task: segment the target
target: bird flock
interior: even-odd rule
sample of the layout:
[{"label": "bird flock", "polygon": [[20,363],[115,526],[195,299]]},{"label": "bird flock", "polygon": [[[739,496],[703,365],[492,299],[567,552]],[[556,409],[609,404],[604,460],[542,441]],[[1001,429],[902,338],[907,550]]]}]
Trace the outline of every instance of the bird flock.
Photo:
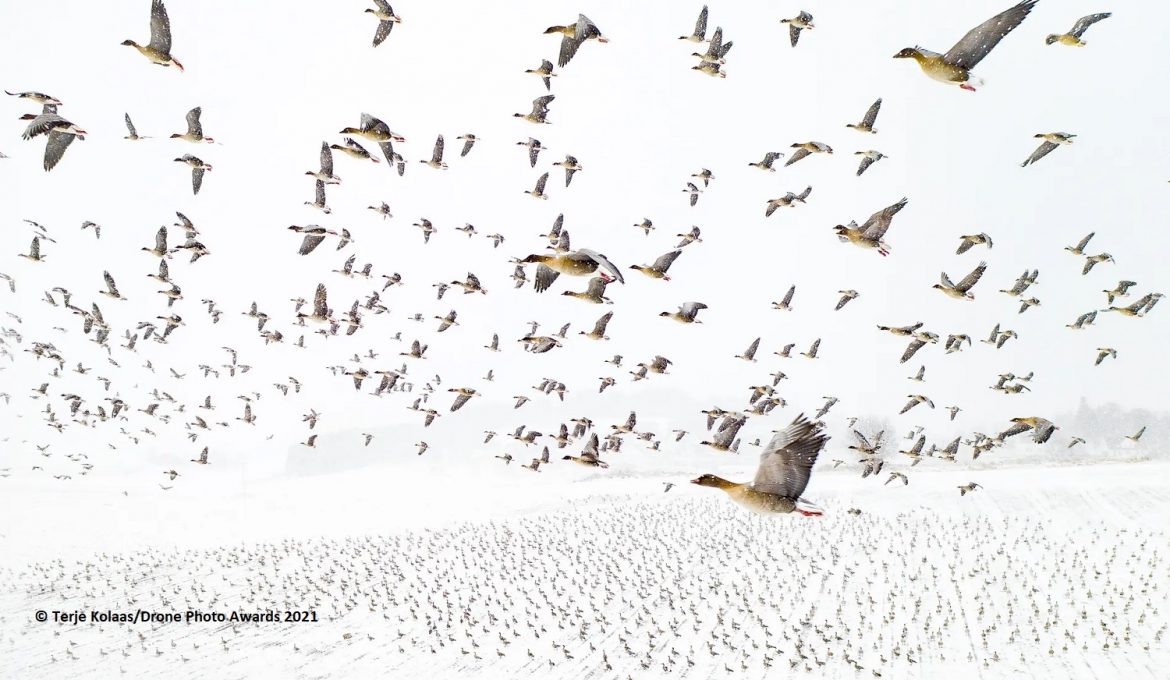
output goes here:
[{"label": "bird flock", "polygon": [[[843,469],[888,494],[911,492],[918,469],[956,469],[983,456],[1008,456],[1017,442],[1066,450],[1097,437],[1032,411],[991,425],[929,389],[930,365],[906,366],[912,392],[878,416],[871,405],[822,394],[806,370],[848,351],[888,364],[1023,346],[1041,354],[1057,334],[1092,333],[1100,313],[1139,335],[1164,293],[1144,283],[1157,272],[1113,272],[1125,243],[1101,226],[1065,248],[1065,270],[1044,275],[1031,266],[1012,280],[996,268],[995,227],[956,235],[934,288],[956,306],[1004,306],[1011,311],[988,332],[946,331],[929,319],[894,318],[863,332],[801,326],[798,341],[773,343],[774,319],[796,318],[815,288],[843,318],[881,295],[882,281],[777,283],[777,273],[740,271],[727,235],[693,226],[662,232],[649,216],[601,229],[577,221],[558,201],[587,192],[593,160],[582,150],[549,160],[542,131],[562,124],[557,89],[590,70],[611,39],[592,18],[580,15],[544,30],[548,51],[514,72],[537,96],[512,108],[515,137],[502,141],[471,132],[422,140],[391,125],[393,111],[364,111],[280,144],[300,148],[313,166],[272,169],[304,185],[303,220],[255,226],[296,263],[295,287],[279,302],[250,294],[248,277],[269,277],[261,257],[254,271],[216,271],[216,251],[231,248],[229,226],[202,222],[201,205],[228,161],[210,107],[206,136],[202,106],[170,112],[178,133],[141,135],[129,112],[109,108],[127,129],[120,143],[164,145],[191,178],[163,225],[41,224],[33,213],[3,227],[19,249],[0,258],[0,406],[21,428],[0,438],[0,486],[14,477],[83,486],[94,471],[141,450],[162,462],[147,475],[134,473],[121,493],[167,495],[193,478],[212,481],[244,440],[324,458],[337,451],[383,447],[388,456],[474,458],[537,485],[558,465],[593,481],[630,470],[629,457],[702,450],[708,462],[685,477],[758,515],[797,514],[788,524],[673,490],[682,477],[661,480],[657,499],[427,533],[103,556],[81,563],[33,563],[8,578],[6,601],[25,608],[62,596],[94,607],[312,604],[347,630],[339,640],[243,630],[201,630],[179,641],[172,630],[106,628],[96,643],[54,641],[47,658],[23,660],[29,671],[98,655],[148,671],[164,660],[190,661],[202,646],[242,659],[252,643],[279,645],[306,669],[331,645],[356,660],[375,648],[391,669],[489,669],[504,674],[571,672],[610,675],[815,671],[819,666],[897,678],[919,663],[1012,663],[1157,647],[1165,630],[1165,536],[1153,531],[1116,532],[1088,522],[1059,537],[1035,519],[879,516],[802,497],[818,469]],[[533,184],[506,190],[557,213],[550,226],[459,227],[425,216],[395,216],[394,199],[354,197],[342,176],[376,177],[391,191],[408,173],[452,177],[498,147],[498,162],[540,173]],[[915,61],[925,75],[979,98],[984,83],[974,72],[1002,40],[1034,41],[1036,49],[1086,46],[1085,33],[1111,13],[1084,15],[1067,33],[1037,34],[1033,24],[1068,24],[1059,7],[1023,0],[975,26],[945,53],[907,46],[891,56]],[[700,145],[670,191],[634,199],[695,209],[745,176],[786,177],[835,161],[830,143],[801,137],[726,167],[705,167]],[[744,324],[742,345],[711,347],[704,365],[681,360],[663,338],[693,334],[730,304],[716,296],[686,300],[671,287],[712,277],[752,277],[742,285],[779,293]],[[39,162],[15,168],[55,179],[96,134],[64,117],[69,97],[6,89],[27,122],[20,139],[45,143]],[[847,223],[821,226],[820,235],[891,267],[925,266],[898,256],[899,227],[913,211],[914,198],[899,191]],[[163,0],[149,1],[149,43],[126,40],[127,69],[165,69],[178,80],[200,70],[200,61],[172,53],[204,38],[172,24]],[[857,148],[846,168],[851,181],[866,182],[901,161],[878,150],[884,101],[872,92],[838,125]],[[717,384],[742,368],[755,374],[737,402],[664,416],[641,388],[671,389],[679,373]],[[1043,306],[1040,292],[1090,277],[1103,286],[1075,319],[1052,323],[1049,337],[1025,337],[1009,320]],[[690,33],[678,36],[714,88],[738,77],[727,65],[735,43],[704,5]],[[130,228],[141,245],[132,257],[103,260],[90,288],[69,290],[57,280],[73,273],[53,261],[77,257]],[[409,233],[436,277],[422,281],[394,271],[394,256],[363,246],[378,229]],[[798,178],[759,206],[768,225],[835,195]],[[374,0],[372,54],[383,57],[404,32],[444,30],[404,19],[384,0]],[[590,312],[591,325],[543,317],[518,327],[478,323],[495,306]],[[785,50],[800,50],[832,28],[803,11],[772,19]],[[963,388],[1012,396],[1043,389],[1045,375],[1010,371]],[[347,417],[345,403],[356,396],[411,420],[392,431]],[[1078,133],[1040,132],[1021,173],[1065,145],[1046,165],[1075,152]],[[962,433],[914,428],[895,436],[893,420],[939,409]],[[710,472],[758,448],[752,481],[736,483]],[[590,385],[555,376],[591,357],[582,347],[606,348]],[[1070,359],[1088,374],[1126,358],[1113,346]],[[656,306],[643,334],[622,325],[635,297]],[[989,494],[976,474],[946,491],[962,504]],[[727,271],[702,273],[686,266],[701,253],[718,253]],[[191,284],[214,274],[233,283],[228,299]],[[618,230],[653,244],[635,253],[611,247]],[[694,8],[672,8],[664,33],[687,29]],[[466,427],[476,410],[495,415],[488,430]],[[409,289],[429,306],[407,311],[398,299]],[[1145,425],[1115,444],[1141,448]],[[461,447],[429,442],[440,429]],[[161,574],[160,588],[132,585]],[[892,335],[902,354],[882,348]],[[9,167],[28,160],[0,155]],[[344,218],[355,206],[365,221]],[[157,290],[140,296],[144,278]]]},{"label": "bird flock", "polygon": [[[492,390],[496,370],[486,363],[495,353],[511,351],[509,333],[523,352],[559,356],[580,342],[624,344],[629,340],[609,331],[624,295],[639,294],[663,300],[660,316],[684,325],[700,324],[718,300],[668,300],[672,268],[693,249],[720,248],[696,226],[677,234],[678,242],[647,264],[620,265],[601,251],[570,240],[570,221],[562,212],[537,244],[522,244],[528,255],[503,255],[504,233],[486,234],[491,247],[473,265],[511,272],[513,285],[538,296],[558,287],[562,296],[608,307],[589,330],[548,332],[538,320],[525,329],[494,329],[486,346],[466,336],[459,320],[469,305],[491,305],[500,292],[469,270],[463,278],[434,283],[436,309],[404,316],[417,324],[438,321],[433,330],[394,323],[402,315],[391,307],[396,288],[426,285],[383,270],[381,260],[358,258],[356,230],[333,221],[328,194],[345,188],[335,166],[334,151],[346,156],[346,172],[406,174],[405,137],[373,113],[363,112],[319,146],[319,168],[299,171],[313,179],[314,194],[304,205],[322,215],[322,222],[287,226],[297,236],[283,246],[305,258],[304,276],[320,280],[290,299],[291,308],[262,310],[256,300],[220,302],[183,287],[180,277],[213,255],[194,219],[176,211],[177,222],[155,230],[153,244],[139,248],[158,263],[156,267],[109,265],[96,289],[76,292],[57,286],[45,289],[35,325],[8,311],[0,351],[10,362],[32,360],[42,380],[32,386],[7,385],[3,397],[10,408],[36,404],[45,426],[58,433],[83,428],[106,434],[109,449],[138,445],[163,431],[184,433],[194,453],[167,467],[167,482],[181,481],[182,460],[213,468],[217,455],[199,439],[216,428],[266,427],[262,397],[300,395],[303,379],[294,374],[264,386],[240,379],[265,361],[258,348],[281,343],[306,351],[298,373],[324,343],[348,342],[354,351],[348,362],[323,366],[333,378],[326,391],[353,389],[377,397],[396,395],[419,417],[418,456],[429,450],[427,427],[458,427],[458,414],[486,400],[510,403],[516,411],[539,395],[572,409],[575,394],[588,388],[550,377],[538,378],[530,394],[510,395]],[[511,438],[525,449],[541,444],[545,451],[524,467],[534,472],[558,459],[604,468],[629,438],[659,452],[668,438],[638,427],[636,407],[625,424],[596,423],[588,414],[566,412],[562,421],[515,427]],[[978,82],[971,70],[1034,12],[1037,0],[1024,0],[973,28],[944,55],[913,46],[894,56],[914,59],[929,77],[973,91]],[[593,20],[584,15],[543,32],[561,37],[555,68],[551,59],[523,72],[540,76],[545,92],[532,101],[531,110],[512,114],[531,129],[553,124],[553,79],[571,79],[608,40]],[[744,404],[705,410],[708,440],[700,442],[718,451],[738,453],[745,424],[789,405],[780,391],[787,372],[777,369],[748,390]],[[1061,426],[1043,415],[1023,415],[991,433],[977,432],[926,447],[923,434],[907,452],[912,466],[931,456],[955,463],[964,444],[975,459],[1025,432],[1039,445],[1048,442]],[[31,295],[20,278],[52,267],[54,250],[84,248],[87,230],[100,241],[103,227],[87,219],[74,234],[25,218],[28,250],[16,254],[30,264],[17,276],[2,272],[10,295]],[[47,138],[43,167],[48,171],[60,164],[66,149],[89,132],[60,115],[62,100],[42,92],[5,92],[42,108],[41,113],[26,113],[24,139]],[[855,220],[832,228],[840,241],[887,256],[894,252],[899,214],[912,202],[905,197],[875,211],[859,225]],[[794,470],[794,428],[807,421],[800,414],[789,428],[774,427],[771,443],[752,442],[761,449],[761,470],[783,458],[783,479],[803,478],[782,506],[793,505],[828,439],[811,431],[801,433],[820,442]],[[150,346],[178,341],[201,307],[203,332],[223,340],[220,358],[205,357],[196,369],[153,365]],[[464,334],[459,343],[473,353],[482,345],[485,373],[477,383],[443,386],[442,357],[431,351],[431,339],[442,333]],[[1095,304],[1066,327],[1080,332],[1093,325],[1099,312],[1140,319],[1151,313],[1163,294],[1149,289],[1128,302],[1136,282],[1125,278],[1105,292],[1105,307]],[[942,343],[946,354],[975,350],[970,333],[938,334],[919,321],[909,325],[878,325],[876,330],[907,339],[900,363],[906,363],[927,346]],[[125,40],[153,66],[190,69],[172,55],[172,26],[163,0],[150,3],[148,45]],[[665,354],[646,352],[624,378],[606,370],[595,390],[623,400],[621,386],[700,367],[681,367]],[[733,44],[717,26],[708,37],[709,9],[704,5],[692,32],[678,39],[708,48],[695,70],[722,77]],[[950,264],[933,287],[961,304],[972,304],[990,265],[985,259],[976,265]],[[850,415],[843,429],[862,446],[857,468],[865,477],[882,467],[884,431],[863,432]],[[200,105],[185,114],[186,131],[169,134],[168,142],[213,150],[220,143],[204,132]],[[565,191],[585,165],[568,153],[522,193],[548,202],[551,170],[563,170]],[[1019,300],[1018,315],[1038,306],[1039,271],[1031,268],[1000,292]],[[692,207],[727,174],[702,168],[687,177],[682,192]],[[418,172],[460,172],[440,133]],[[145,275],[159,284],[157,301],[128,300],[117,282]],[[1083,277],[1114,257],[1089,250],[1095,231],[1064,250],[1083,260]],[[1045,43],[1082,46],[1086,29],[1111,15],[1102,13],[1081,18],[1069,33],[1049,35]],[[385,1],[368,11],[379,20],[372,46],[383,44],[401,19]],[[831,145],[816,140],[793,143],[784,166],[833,153]],[[448,260],[434,221],[421,216],[414,224],[435,261]],[[867,138],[877,136],[883,98],[877,98],[857,122],[841,124]],[[812,186],[766,201],[764,217],[806,204],[814,190]],[[197,197],[213,165],[185,152],[173,160],[190,167],[192,196]],[[990,388],[1009,395],[1033,390],[1032,373],[1021,376],[1002,373]],[[1069,133],[1039,133],[1042,143],[1023,165],[1033,164],[1077,136]],[[149,390],[118,378],[124,362],[136,362],[158,377]],[[67,454],[77,465],[56,473],[62,481],[89,474],[98,451]],[[1025,339],[1001,321],[982,342],[997,350]],[[791,47],[798,48],[800,35],[816,28],[810,13],[779,20],[788,27]],[[991,256],[993,236],[982,232],[960,235],[956,256],[978,247]],[[310,403],[302,446],[317,448],[316,424],[328,408]],[[85,366],[73,348],[96,342],[109,366]],[[847,315],[866,294],[860,289],[840,289],[834,312]],[[177,381],[206,384],[208,393],[193,401],[172,396]],[[769,150],[746,167],[772,174],[786,154]],[[252,341],[222,323],[225,312],[255,322]],[[535,169],[546,146],[531,136],[514,143],[527,149],[528,166]],[[827,395],[813,417],[813,430],[823,430],[838,398]],[[106,319],[110,304],[133,308],[138,320],[128,324]],[[937,406],[929,394],[914,393],[897,414]],[[792,284],[770,309],[788,313],[797,305],[797,286]],[[461,160],[480,149],[480,137],[470,132],[459,135]],[[763,337],[756,337],[743,352],[727,358],[757,364]],[[240,402],[231,416],[216,381],[230,382]],[[92,377],[86,387],[57,388],[56,383],[68,372]],[[1084,362],[1096,366],[1120,356],[1114,347],[1102,347]],[[855,175],[860,177],[885,154],[865,149]],[[817,336],[796,356],[820,360],[824,336]],[[367,206],[383,222],[397,219],[386,201]],[[673,423],[674,443],[681,445],[694,416]],[[266,426],[268,438],[289,439],[285,428],[277,421]],[[322,253],[344,253],[339,269],[327,269]],[[330,276],[360,282],[364,293],[326,281]],[[126,112],[127,143],[144,141]],[[790,343],[768,354],[786,361],[797,344]],[[633,226],[649,236],[656,226],[646,217]],[[455,229],[473,240],[480,232],[469,223]],[[50,438],[36,445],[43,457],[54,455]],[[926,383],[926,364],[907,378]],[[616,352],[607,364],[623,369],[624,355]],[[450,404],[436,404],[443,389],[454,396]],[[962,407],[945,405],[952,422]],[[362,432],[362,446],[369,446],[376,435]],[[189,259],[175,272],[176,254]],[[459,302],[444,297],[459,287]],[[755,493],[769,485],[757,476]],[[1068,432],[1072,446],[1084,434]],[[628,281],[622,270],[643,275]],[[571,281],[586,278],[584,291]],[[197,215],[198,201],[184,210]]]},{"label": "bird flock", "polygon": [[99,625],[92,628],[46,627],[5,617],[0,644],[22,675],[119,669],[130,677],[177,672],[201,664],[221,677],[248,677],[248,656],[268,648],[267,670],[298,676],[382,672],[450,678],[475,673],[514,677],[728,677],[788,677],[912,677],[940,666],[976,669],[990,678],[1022,673],[1079,678],[1113,674],[1152,679],[1167,656],[1167,538],[1161,530],[1125,529],[1087,517],[1057,528],[1037,517],[983,513],[967,516],[921,509],[883,517],[844,507],[816,524],[784,528],[769,517],[752,517],[707,497],[670,503],[644,500],[615,506],[605,500],[540,516],[460,524],[441,530],[377,536],[281,541],[203,549],[152,549],[120,555],[104,553],[82,560],[36,562],[5,573],[0,602],[47,609],[263,611],[270,607],[316,610],[320,624],[275,626],[255,623]]}]

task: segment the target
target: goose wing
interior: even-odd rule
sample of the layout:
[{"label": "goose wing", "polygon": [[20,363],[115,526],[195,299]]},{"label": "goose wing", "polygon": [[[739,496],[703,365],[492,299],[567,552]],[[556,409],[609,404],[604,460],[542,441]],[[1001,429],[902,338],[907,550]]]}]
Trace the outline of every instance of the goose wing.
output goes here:
[{"label": "goose wing", "polygon": [[707,27],[708,15],[708,8],[705,4],[701,10],[695,25],[693,35],[701,40],[705,36]]},{"label": "goose wing", "polygon": [[535,291],[539,293],[547,290],[558,277],[560,273],[541,263],[537,268],[534,285]]},{"label": "goose wing", "polygon": [[1021,167],[1025,167],[1036,162],[1058,147],[1059,145],[1053,142],[1045,140],[1037,148],[1021,165]]},{"label": "goose wing", "polygon": [[662,273],[666,272],[674,261],[680,256],[682,251],[677,249],[669,252],[658,257],[652,266],[652,269]]},{"label": "goose wing", "polygon": [[1099,21],[1107,18],[1111,16],[1111,12],[1105,12],[1088,15],[1083,17],[1078,20],[1070,32],[1073,37],[1080,38],[1083,34],[1090,26]]},{"label": "goose wing", "polygon": [[885,234],[890,226],[893,218],[907,203],[909,199],[905,198],[873,214],[861,227],[865,238],[874,240],[881,239]]},{"label": "goose wing", "polygon": [[601,316],[596,322],[592,333],[599,336],[604,335],[607,326],[613,315],[612,311]]},{"label": "goose wing", "polygon": [[188,127],[188,134],[197,137],[202,137],[202,129],[200,120],[201,114],[201,107],[198,106],[191,109],[186,115],[186,120]]},{"label": "goose wing", "polygon": [[[786,167],[808,156],[811,152],[804,148],[798,148],[791,156],[785,164]],[[791,29],[795,31],[799,29]]]},{"label": "goose wing", "polygon": [[169,55],[172,43],[171,29],[168,15],[162,0],[152,0],[150,30],[151,36],[149,47],[163,54]]},{"label": "goose wing", "polygon": [[327,304],[327,292],[324,283],[319,283],[316,289],[314,297],[314,317],[323,318],[327,317],[329,312]]},{"label": "goose wing", "polygon": [[1009,33],[1022,23],[1038,0],[1023,0],[1012,7],[994,16],[971,30],[949,50],[943,56],[943,62],[969,70],[973,68]]},{"label": "goose wing", "polygon": [[624,278],[620,270],[609,260],[601,253],[588,249],[579,249],[576,254],[584,256],[596,262],[608,272],[615,279],[624,284]]},{"label": "goose wing", "polygon": [[76,136],[70,133],[65,133],[54,130],[49,132],[44,156],[43,165],[45,171],[50,171],[59,163],[66,150],[73,142]]},{"label": "goose wing", "polygon": [[970,290],[980,279],[985,271],[987,266],[986,262],[982,262],[957,284],[956,288],[964,293]]},{"label": "goose wing", "polygon": [[802,494],[809,482],[813,465],[828,439],[817,426],[801,414],[792,424],[774,436],[761,455],[760,465],[752,484],[755,490],[796,500]]},{"label": "goose wing", "polygon": [[862,120],[862,125],[868,128],[872,128],[876,121],[883,100],[879,98],[870,106]]},{"label": "goose wing", "polygon": [[328,143],[323,141],[322,144],[320,154],[320,169],[322,173],[329,175],[333,175],[333,157],[331,149]]}]

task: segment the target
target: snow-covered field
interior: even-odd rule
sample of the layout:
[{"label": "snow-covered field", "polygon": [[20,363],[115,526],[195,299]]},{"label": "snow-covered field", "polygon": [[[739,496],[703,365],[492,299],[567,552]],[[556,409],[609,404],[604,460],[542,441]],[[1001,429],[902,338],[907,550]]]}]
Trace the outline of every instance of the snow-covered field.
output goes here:
[{"label": "snow-covered field", "polygon": [[[1167,525],[1170,518],[1170,463],[1147,463],[980,471],[982,489],[961,498],[956,488],[973,473],[924,468],[904,487],[819,468],[808,494],[829,511],[821,518],[753,516],[730,504],[717,492],[683,483],[664,494],[661,481],[685,475],[593,473],[562,464],[535,474],[512,466],[452,471],[443,484],[413,485],[410,464],[213,492],[190,486],[164,503],[95,486],[90,513],[57,512],[48,491],[25,486],[2,498],[5,567],[0,570],[0,675],[7,677],[144,677],[252,678],[261,677],[790,677],[913,677],[1160,678],[1170,658],[1164,636],[1170,611]],[[134,612],[315,611],[316,623],[37,623],[35,610]],[[347,488],[344,497],[321,490]]]}]

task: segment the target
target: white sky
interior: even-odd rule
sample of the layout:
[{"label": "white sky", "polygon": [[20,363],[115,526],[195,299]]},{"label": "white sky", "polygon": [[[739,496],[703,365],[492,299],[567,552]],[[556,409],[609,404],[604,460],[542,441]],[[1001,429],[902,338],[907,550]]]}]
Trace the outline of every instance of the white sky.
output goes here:
[{"label": "white sky", "polygon": [[[44,402],[27,398],[49,367],[20,352],[0,378],[13,403],[0,411],[0,467],[41,463],[31,445],[53,442],[54,452],[87,451],[95,465],[151,480],[156,465],[181,466],[207,444],[222,476],[280,467],[287,451],[308,434],[298,414],[322,411],[321,457],[360,444],[349,430],[386,433],[375,442],[388,455],[413,455],[413,442],[426,438],[441,461],[483,454],[481,430],[508,431],[523,423],[546,433],[575,415],[591,416],[604,429],[633,409],[654,432],[703,429],[699,407],[746,405],[747,389],[780,368],[788,408],[749,422],[745,436],[763,436],[831,393],[842,400],[832,415],[896,414],[910,392],[925,392],[940,408],[894,419],[900,430],[921,423],[941,441],[970,430],[994,431],[1017,415],[1054,415],[1079,401],[1165,406],[1167,314],[1163,307],[1144,320],[1101,315],[1095,328],[1077,334],[1063,327],[1084,311],[1105,306],[1102,291],[1124,277],[1139,282],[1125,302],[1170,285],[1163,261],[1170,239],[1160,222],[1170,192],[1162,69],[1167,60],[1163,7],[1046,1],[976,69],[988,84],[975,94],[938,84],[892,54],[915,43],[943,52],[969,29],[1011,3],[979,0],[954,8],[924,1],[809,6],[817,26],[793,50],[779,19],[801,11],[795,2],[710,3],[710,25],[734,43],[723,80],[692,72],[694,44],[675,40],[691,31],[700,3],[394,3],[404,21],[377,50],[369,47],[376,23],[360,3],[168,2],[176,54],[188,70],[160,69],[118,42],[148,38],[148,1],[9,3],[0,32],[0,63],[10,64],[3,88],[47,91],[66,102],[60,112],[90,132],[50,174],[40,170],[44,141],[21,142],[18,116],[33,109],[15,97],[0,100],[10,126],[0,140],[0,179],[9,191],[0,213],[8,244],[0,268],[17,279],[17,295],[0,288],[0,310],[21,314],[24,341],[53,341],[70,362],[95,367],[89,377],[69,373],[49,386],[55,412],[68,417],[59,393],[78,392],[92,405],[106,396],[92,376],[101,375],[137,410],[156,386],[190,405],[167,426],[136,412],[130,421],[57,435],[40,421]],[[173,309],[188,322],[166,346],[140,342],[136,357],[115,346],[116,370],[80,333],[79,319],[39,301],[43,290],[64,285],[82,306],[97,300],[116,333],[168,311],[152,280],[156,259],[139,251],[178,210],[193,218],[212,254],[190,267],[177,255],[170,271],[186,297]],[[674,234],[699,224],[705,242],[687,247],[665,283],[629,271],[626,285],[609,287],[614,306],[591,306],[558,294],[586,284],[563,276],[547,294],[511,289],[509,258],[544,251],[540,237],[560,212],[576,246],[603,251],[621,267],[649,262],[678,243]],[[415,337],[430,343],[429,359],[410,363],[417,388],[438,371],[443,386],[472,386],[485,394],[454,415],[444,392],[430,402],[445,415],[425,431],[404,394],[375,400],[324,369],[374,347],[382,356],[366,368],[398,368],[398,353]],[[383,296],[393,314],[374,318],[353,338],[310,336],[298,351],[291,303],[325,281],[337,313],[377,285],[332,274],[353,251],[378,274],[400,271],[407,285]],[[329,217],[309,208],[320,141],[337,142],[364,110],[380,117],[409,140],[397,147],[411,162],[405,176],[337,154]],[[540,34],[580,11],[594,19],[612,42],[587,44],[553,82],[550,126],[535,126],[511,117],[546,92],[538,78],[522,72],[556,55],[560,37]],[[946,357],[940,344],[899,366],[905,342],[873,328],[921,321],[932,331],[984,338],[997,321],[1021,336],[998,352],[982,344]],[[911,200],[889,230],[889,258],[837,242],[831,227],[866,216],[906,195]],[[357,245],[338,254],[327,244],[303,258],[287,225],[311,223],[351,230]],[[767,152],[813,139],[837,150],[770,174],[746,166]],[[983,258],[990,264],[973,302],[954,301],[929,288],[944,270],[957,281]],[[187,443],[181,425],[207,393],[232,426]],[[517,343],[532,318],[548,333],[572,321],[567,346],[544,355],[525,354]],[[661,353],[674,361],[672,374],[636,384],[601,360],[617,353],[631,366]],[[1117,14],[1087,31],[1084,49],[1044,45],[1043,38],[1102,8]],[[1039,307],[1017,315],[1018,301],[996,292],[1029,268],[1040,269]],[[1035,147],[1034,132],[1076,132],[1076,143],[1023,170],[1018,165]],[[243,313],[254,299],[287,338],[285,347],[265,347]],[[431,284],[460,278],[476,272],[490,293],[435,301]],[[222,146],[167,140],[194,105],[202,105],[204,130]],[[195,366],[226,363],[225,344],[255,370],[236,379],[202,380]],[[986,388],[1003,372],[1036,373],[1030,394],[1005,397]],[[17,258],[31,240],[25,217],[46,225],[58,242],[43,244],[43,264]],[[1082,260],[1061,250],[1096,230],[1088,250],[1116,257],[1082,278]],[[702,325],[683,327],[656,316],[690,299],[706,302]],[[812,185],[808,204],[764,218],[766,200]],[[192,197],[189,170],[170,159],[192,152],[215,166]],[[694,209],[680,190],[702,166],[717,176]],[[777,359],[770,352],[792,341],[802,349],[821,336],[821,360]],[[885,99],[874,136],[847,129],[877,97]],[[242,393],[261,391],[256,429],[236,424]],[[577,338],[607,308],[616,312],[605,344]],[[553,162],[573,153],[585,167],[567,191]],[[996,245],[954,256],[959,234],[983,231]],[[571,389],[563,405],[528,388],[553,376]],[[438,132],[447,137],[447,172],[423,167]],[[854,151],[873,148],[889,155],[857,179]],[[534,170],[516,143],[532,135],[549,147]],[[97,296],[104,268],[112,272],[128,302]],[[270,386],[293,374],[307,385],[304,393],[284,399]],[[120,427],[160,433],[137,450],[117,434]],[[439,336],[430,317],[458,309],[460,325]],[[756,335],[764,337],[758,364],[733,360]],[[550,169],[547,202],[522,194]],[[464,159],[454,138],[468,131],[484,140]],[[124,142],[123,112],[152,140]],[[792,313],[770,310],[791,284],[798,286]],[[422,216],[439,228],[428,246],[411,223]],[[1116,347],[1120,358],[1093,368],[1096,346]],[[214,327],[198,300],[212,298],[225,313]],[[862,293],[840,313],[832,310],[843,287]],[[364,207],[386,200],[396,216],[385,222]],[[84,219],[103,225],[100,242],[78,228]],[[631,226],[646,216],[659,228],[648,237]],[[940,407],[953,404],[966,409],[953,426]],[[601,375],[614,375],[620,385],[597,396]],[[504,353],[480,349],[498,331]],[[467,221],[481,232],[471,240],[454,229]],[[515,394],[529,394],[534,403],[512,412]],[[484,236],[496,231],[508,239],[495,251]],[[925,385],[905,380],[925,363]],[[190,375],[175,382],[165,368]],[[63,470],[59,455],[45,470]]]}]

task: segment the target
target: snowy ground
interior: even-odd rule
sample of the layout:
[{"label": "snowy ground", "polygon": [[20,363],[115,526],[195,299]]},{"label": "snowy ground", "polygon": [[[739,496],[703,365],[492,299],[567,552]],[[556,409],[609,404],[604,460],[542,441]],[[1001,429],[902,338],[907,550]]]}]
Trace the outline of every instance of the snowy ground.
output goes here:
[{"label": "snowy ground", "polygon": [[[93,484],[91,512],[57,512],[49,488],[21,487],[1,499],[4,568],[0,568],[0,677],[112,677],[116,666],[128,677],[565,677],[788,677],[793,669],[813,677],[964,677],[1163,678],[1170,651],[1164,637],[1170,608],[1168,463],[978,471],[983,488],[961,499],[955,487],[972,480],[973,472],[916,468],[909,487],[859,479],[856,473],[818,469],[810,495],[829,511],[823,518],[755,517],[730,504],[716,491],[683,484],[663,494],[661,475],[595,473],[563,464],[535,474],[518,468],[451,471],[443,487],[410,485],[410,465],[223,490],[202,489],[192,482],[164,501]],[[317,623],[38,624],[35,610],[248,611],[315,610]],[[346,495],[322,501],[321,489],[346,488]]]}]

